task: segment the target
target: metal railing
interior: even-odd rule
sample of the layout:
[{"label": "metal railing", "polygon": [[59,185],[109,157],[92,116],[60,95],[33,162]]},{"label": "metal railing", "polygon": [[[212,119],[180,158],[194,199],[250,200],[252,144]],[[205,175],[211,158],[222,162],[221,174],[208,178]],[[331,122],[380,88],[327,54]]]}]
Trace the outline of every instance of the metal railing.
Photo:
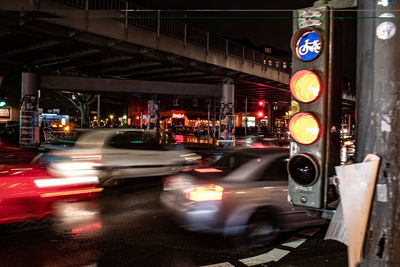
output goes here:
[{"label": "metal railing", "polygon": [[266,68],[272,68],[287,73],[291,73],[291,63],[289,58],[283,58],[273,57],[251,48],[242,45],[230,40],[213,35],[206,31],[195,28],[187,23],[183,12],[174,11],[146,10],[142,10],[137,6],[129,1],[117,0],[53,0],[53,1],[76,8],[87,10],[112,10],[120,12],[121,16],[118,16],[114,19],[124,21],[128,24],[134,25],[157,33],[158,37],[162,34],[171,37],[182,40],[184,45],[191,44],[205,48],[207,54],[211,50],[222,53],[226,55],[242,58],[242,62],[247,61],[257,65],[261,65]]}]

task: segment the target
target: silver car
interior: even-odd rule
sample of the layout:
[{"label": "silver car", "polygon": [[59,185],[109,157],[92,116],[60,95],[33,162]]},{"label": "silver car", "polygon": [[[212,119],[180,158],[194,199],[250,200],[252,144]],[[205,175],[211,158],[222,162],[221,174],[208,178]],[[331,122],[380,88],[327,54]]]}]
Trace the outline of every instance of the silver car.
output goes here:
[{"label": "silver car", "polygon": [[161,202],[173,215],[175,222],[189,231],[218,233],[227,236],[239,236],[244,234],[257,236],[267,234],[277,230],[289,229],[318,224],[326,221],[309,217],[304,209],[292,206],[288,202],[288,179],[286,167],[289,155],[287,149],[247,149],[240,151],[223,155],[219,160],[205,168],[195,168],[164,179],[164,189],[161,195]]},{"label": "silver car", "polygon": [[48,169],[53,175],[62,176],[71,176],[94,175],[99,177],[102,182],[124,178],[129,178],[150,176],[169,175],[175,173],[196,163],[202,157],[187,150],[175,150],[169,147],[161,145],[152,135],[142,130],[134,129],[107,129],[105,130],[95,130],[84,134],[78,138],[74,148],[63,151],[54,151],[53,155],[56,160],[49,165]]}]

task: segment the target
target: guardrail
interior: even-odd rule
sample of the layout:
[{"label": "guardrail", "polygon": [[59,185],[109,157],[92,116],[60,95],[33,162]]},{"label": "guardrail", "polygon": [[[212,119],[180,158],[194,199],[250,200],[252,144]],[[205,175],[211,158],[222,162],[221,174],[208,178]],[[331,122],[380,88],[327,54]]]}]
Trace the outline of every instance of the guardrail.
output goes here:
[{"label": "guardrail", "polygon": [[53,0],[53,1],[76,8],[87,10],[113,10],[121,12],[121,16],[114,18],[125,22],[129,24],[141,27],[148,30],[156,32],[158,36],[163,35],[169,36],[183,41],[185,47],[188,43],[198,46],[203,47],[207,53],[211,50],[223,53],[227,56],[234,56],[242,59],[242,62],[247,61],[266,67],[275,69],[287,73],[291,73],[290,59],[284,59],[270,56],[266,54],[224,38],[213,35],[206,31],[193,27],[186,22],[186,15],[181,11],[144,10],[130,2],[122,0]]}]

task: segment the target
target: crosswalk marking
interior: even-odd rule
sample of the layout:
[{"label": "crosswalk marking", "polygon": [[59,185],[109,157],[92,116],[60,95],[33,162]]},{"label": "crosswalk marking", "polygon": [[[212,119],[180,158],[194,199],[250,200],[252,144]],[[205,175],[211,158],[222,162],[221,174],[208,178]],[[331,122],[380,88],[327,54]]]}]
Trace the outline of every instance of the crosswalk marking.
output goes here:
[{"label": "crosswalk marking", "polygon": [[213,264],[209,265],[201,266],[202,267],[234,267],[234,265],[233,265],[228,262],[224,262],[222,263]]},{"label": "crosswalk marking", "polygon": [[280,245],[293,248],[297,248],[298,247],[308,239],[304,238],[293,237],[286,242]]},{"label": "crosswalk marking", "polygon": [[275,248],[267,253],[252,257],[241,259],[239,261],[248,266],[252,266],[270,262],[272,261],[276,262],[278,261],[289,253],[290,251]]}]

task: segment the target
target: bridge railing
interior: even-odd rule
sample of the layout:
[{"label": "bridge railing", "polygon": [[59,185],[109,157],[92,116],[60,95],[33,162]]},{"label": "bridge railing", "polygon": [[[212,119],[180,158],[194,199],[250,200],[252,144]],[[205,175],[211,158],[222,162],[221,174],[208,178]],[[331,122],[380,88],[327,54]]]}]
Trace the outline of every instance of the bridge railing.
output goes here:
[{"label": "bridge railing", "polygon": [[158,36],[163,35],[169,36],[183,41],[184,47],[188,43],[205,48],[207,54],[211,50],[223,53],[227,56],[232,56],[240,58],[244,61],[252,62],[252,64],[261,65],[266,68],[272,68],[289,74],[291,70],[290,59],[286,58],[273,57],[249,47],[244,46],[231,40],[213,35],[206,31],[193,27],[187,23],[185,14],[181,11],[144,10],[132,3],[122,0],[52,0],[76,8],[87,10],[115,10],[122,14],[114,18],[139,27],[156,32]]}]

